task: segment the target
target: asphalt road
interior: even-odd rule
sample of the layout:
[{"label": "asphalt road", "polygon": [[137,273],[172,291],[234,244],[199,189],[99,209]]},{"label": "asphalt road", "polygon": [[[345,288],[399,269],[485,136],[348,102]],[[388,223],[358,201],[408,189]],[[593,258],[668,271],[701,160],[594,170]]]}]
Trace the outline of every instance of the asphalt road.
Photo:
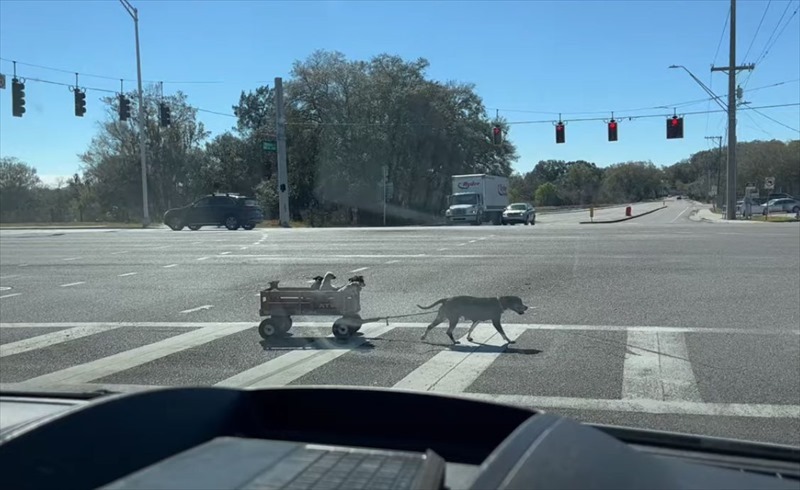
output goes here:
[{"label": "asphalt road", "polygon": [[[619,224],[579,225],[588,211],[540,215],[535,226],[505,226],[362,229],[298,229],[169,231],[165,230],[0,230],[0,382],[4,388],[48,389],[69,386],[135,389],[144,385],[219,384],[237,386],[304,384],[349,384],[450,392],[539,407],[589,421],[800,445],[800,228],[797,224],[701,223],[689,219],[699,205],[686,201],[668,201],[665,209]],[[363,274],[368,285],[362,293],[362,317],[418,313],[417,305],[455,294],[486,296],[516,294],[534,309],[521,316],[507,311],[503,323],[517,344],[505,347],[489,324],[479,326],[473,342],[450,346],[442,328],[433,331],[425,343],[418,339],[433,313],[363,326],[363,334],[342,345],[328,338],[333,317],[296,317],[291,338],[267,344],[258,336],[258,291],[274,278],[286,285],[303,285],[308,278],[330,270],[343,279],[354,273]],[[622,208],[601,210],[595,217],[620,215]],[[462,338],[468,323],[455,331]]]}]

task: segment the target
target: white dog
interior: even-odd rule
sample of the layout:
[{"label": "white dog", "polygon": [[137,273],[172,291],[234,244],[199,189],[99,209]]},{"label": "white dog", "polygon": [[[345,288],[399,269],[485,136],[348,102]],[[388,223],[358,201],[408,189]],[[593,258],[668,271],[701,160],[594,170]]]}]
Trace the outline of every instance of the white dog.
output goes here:
[{"label": "white dog", "polygon": [[336,290],[331,281],[337,278],[332,272],[326,272],[322,280],[320,285],[319,290]]}]

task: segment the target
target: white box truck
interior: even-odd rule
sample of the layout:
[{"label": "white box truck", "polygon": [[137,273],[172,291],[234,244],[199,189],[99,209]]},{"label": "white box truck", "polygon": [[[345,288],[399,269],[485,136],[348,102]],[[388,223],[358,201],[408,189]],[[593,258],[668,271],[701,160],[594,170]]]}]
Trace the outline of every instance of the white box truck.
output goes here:
[{"label": "white box truck", "polygon": [[503,210],[509,205],[508,188],[508,178],[504,177],[485,174],[472,174],[468,175],[452,175],[452,193],[449,197],[448,209],[446,211],[446,219],[448,224],[462,224],[469,223],[477,226],[483,222],[491,222],[497,225],[501,224]]}]

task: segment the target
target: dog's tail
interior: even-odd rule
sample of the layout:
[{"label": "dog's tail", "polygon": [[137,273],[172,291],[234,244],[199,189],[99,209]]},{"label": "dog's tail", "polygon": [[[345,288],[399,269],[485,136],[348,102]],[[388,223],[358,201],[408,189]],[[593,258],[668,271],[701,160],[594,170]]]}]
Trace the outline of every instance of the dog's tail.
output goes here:
[{"label": "dog's tail", "polygon": [[418,305],[417,304],[418,308],[424,309],[426,310],[431,309],[438,305],[445,303],[447,300],[447,298],[444,298],[437,301],[429,306],[424,306]]}]

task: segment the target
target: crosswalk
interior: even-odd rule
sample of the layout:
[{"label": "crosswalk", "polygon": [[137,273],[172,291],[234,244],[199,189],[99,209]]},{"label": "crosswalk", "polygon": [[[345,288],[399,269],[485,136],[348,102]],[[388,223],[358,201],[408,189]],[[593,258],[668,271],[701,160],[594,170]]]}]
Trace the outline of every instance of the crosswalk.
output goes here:
[{"label": "crosswalk", "polygon": [[[800,360],[800,330],[782,330],[598,325],[506,324],[506,334],[517,342],[507,346],[490,324],[478,326],[470,343],[466,339],[466,325],[455,330],[461,343],[450,346],[442,329],[433,330],[425,343],[419,340],[424,323],[378,323],[364,325],[358,335],[343,343],[332,338],[329,322],[296,322],[289,337],[263,342],[253,322],[123,322],[115,323],[0,323],[0,388],[51,390],[66,387],[132,390],[155,386],[207,385],[255,388],[294,385],[357,385],[458,394],[530,407],[648,413],[773,418],[800,418]],[[764,366],[732,375],[720,361],[720,353],[706,349],[710,338],[725,351],[736,351],[736,342],[746,346],[769,339],[773,354],[768,365],[774,372],[764,372]],[[757,401],[748,393],[760,393]]]}]

